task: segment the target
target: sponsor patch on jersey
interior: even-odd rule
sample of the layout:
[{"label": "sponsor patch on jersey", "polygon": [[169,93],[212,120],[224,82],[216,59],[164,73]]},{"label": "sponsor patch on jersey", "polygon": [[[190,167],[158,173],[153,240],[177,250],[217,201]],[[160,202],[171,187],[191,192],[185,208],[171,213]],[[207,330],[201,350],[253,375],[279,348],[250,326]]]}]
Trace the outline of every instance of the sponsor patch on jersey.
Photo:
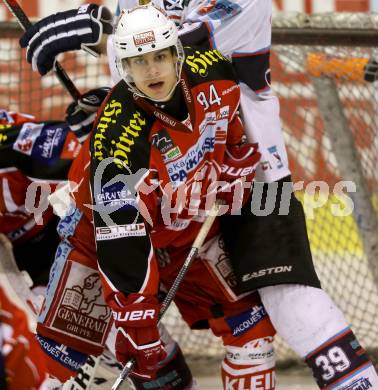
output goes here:
[{"label": "sponsor patch on jersey", "polygon": [[368,378],[364,377],[355,380],[351,383],[340,389],[343,390],[362,390],[373,389],[373,386]]},{"label": "sponsor patch on jersey", "polygon": [[152,136],[152,146],[153,146],[159,150],[161,154],[164,154],[174,147],[174,145],[172,140],[168,132],[165,128],[161,129],[157,133]]},{"label": "sponsor patch on jersey", "polygon": [[172,184],[172,188],[175,189],[181,184],[186,182],[189,173],[197,168],[205,158],[206,154],[214,151],[215,139],[215,133],[216,129],[213,127],[207,127],[201,135],[198,140],[184,155],[172,162],[166,164],[167,170]]},{"label": "sponsor patch on jersey", "polygon": [[41,309],[38,318],[39,323],[44,323],[47,317],[55,307],[55,301],[57,298],[61,279],[64,273],[65,267],[68,261],[68,257],[72,250],[72,245],[68,243],[68,240],[62,240],[58,246],[56,252],[54,261],[50,269],[49,278],[44,302]]},{"label": "sponsor patch on jersey", "polygon": [[26,122],[23,125],[16,140],[13,145],[13,149],[19,152],[30,156],[32,152],[33,147],[42,130],[44,126],[43,124],[38,124]]},{"label": "sponsor patch on jersey", "polygon": [[164,163],[165,162],[169,162],[174,160],[182,155],[180,150],[178,146],[176,146],[163,155],[162,155]]},{"label": "sponsor patch on jersey", "polygon": [[198,12],[202,19],[220,20],[224,21],[228,19],[233,17],[241,12],[242,12],[242,8],[237,4],[228,0],[210,0],[207,4],[199,9]]},{"label": "sponsor patch on jersey", "polygon": [[64,159],[72,160],[77,157],[81,148],[81,145],[75,134],[73,132],[69,131],[67,134],[60,157]]},{"label": "sponsor patch on jersey", "polygon": [[182,155],[180,150],[178,146],[175,146],[167,130],[164,128],[160,130],[159,129],[158,133],[154,134],[152,138],[152,145],[159,150],[165,163],[174,160]]},{"label": "sponsor patch on jersey", "polygon": [[42,348],[50,357],[64,366],[69,369],[74,371],[78,371],[80,367],[84,364],[88,357],[88,355],[77,351],[68,347],[63,344],[60,344],[51,339],[49,339],[37,334],[36,337]]},{"label": "sponsor patch on jersey", "polygon": [[128,237],[146,236],[146,231],[144,223],[135,223],[137,224],[116,225],[101,227],[96,227],[96,240],[98,241],[113,240]]},{"label": "sponsor patch on jersey", "polygon": [[110,322],[111,311],[104,301],[101,281],[98,271],[84,265],[68,260],[64,265],[63,271],[60,277],[65,279],[64,285],[59,285],[54,292],[54,301],[49,313],[51,321],[49,328],[78,339],[88,341],[93,345],[98,345],[103,343],[106,338]]},{"label": "sponsor patch on jersey", "polygon": [[229,106],[227,105],[215,111],[209,112],[206,113],[204,118],[198,127],[201,135],[208,124],[214,124],[218,121],[223,119],[227,119],[229,115]]},{"label": "sponsor patch on jersey", "polygon": [[229,317],[225,317],[225,320],[229,326],[232,332],[232,336],[239,336],[243,334],[258,324],[262,320],[267,316],[265,308],[261,305],[255,305],[253,309],[242,313],[236,316]]},{"label": "sponsor patch on jersey", "polygon": [[57,125],[45,125],[42,130],[39,136],[36,140],[32,151],[32,155],[38,160],[48,164],[51,164],[59,157],[63,147],[68,130],[69,131],[67,126],[62,126],[62,123]]},{"label": "sponsor patch on jersey", "polygon": [[129,207],[136,207],[137,205],[136,197],[129,189],[128,184],[121,182],[117,182],[110,185],[106,185],[101,188],[101,193],[96,195],[96,204],[102,206],[100,205],[111,207],[118,209],[125,209]]}]

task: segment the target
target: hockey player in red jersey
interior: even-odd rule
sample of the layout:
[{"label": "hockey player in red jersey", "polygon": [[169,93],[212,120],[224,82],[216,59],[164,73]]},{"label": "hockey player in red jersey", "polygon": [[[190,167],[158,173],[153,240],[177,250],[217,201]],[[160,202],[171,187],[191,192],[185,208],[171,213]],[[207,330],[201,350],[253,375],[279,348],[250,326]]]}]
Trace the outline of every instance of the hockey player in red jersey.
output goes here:
[{"label": "hockey player in red jersey", "polygon": [[[271,94],[269,60],[271,36],[271,0],[220,0],[203,2],[198,0],[170,2],[161,0],[156,2],[168,11],[173,19],[183,25],[181,36],[185,43],[198,42],[208,49],[216,48],[231,59],[240,81],[241,93],[241,112],[249,142],[258,142],[263,162],[257,170],[256,178],[265,184],[262,190],[266,200],[268,183],[273,183],[277,192],[276,205],[270,215],[263,216],[251,215],[249,207],[244,207],[241,215],[220,217],[221,230],[238,286],[243,293],[257,289],[274,326],[278,332],[287,342],[309,365],[320,388],[347,388],[352,383],[366,383],[373,388],[377,385],[377,377],[371,363],[360,347],[342,314],[322,289],[313,268],[302,207],[295,197],[291,194],[288,215],[280,215],[280,201],[283,190],[291,180],[279,117],[279,105],[276,97]],[[43,38],[55,34],[54,27],[66,14],[60,13],[49,19],[43,20],[29,30],[21,41],[23,46],[28,46],[28,59],[43,74],[51,68],[51,59],[56,53],[57,44],[51,45]],[[63,37],[62,51],[71,50],[80,46],[103,52],[103,42],[100,25],[106,26],[109,22],[106,18],[99,17],[100,13],[89,7],[89,16],[86,22],[94,35],[78,36],[74,47]],[[229,354],[223,367],[229,379],[238,371],[232,366],[241,363],[232,357],[238,354]],[[192,68],[198,75],[205,74],[208,66],[207,59],[202,57],[193,62]],[[121,7],[130,6],[135,1],[119,1]],[[81,8],[79,12],[70,11],[73,18],[85,11]],[[68,32],[77,28],[68,24],[64,26]],[[31,39],[43,27],[44,29],[36,39]],[[118,70],[113,67],[113,76],[119,77]],[[240,236],[240,241],[232,238]],[[356,344],[357,349],[349,348]],[[336,363],[340,358],[341,366]],[[337,358],[332,354],[337,351]]]},{"label": "hockey player in red jersey", "polygon": [[89,91],[83,95],[78,103],[72,103],[67,109],[66,121],[37,121],[33,116],[0,110],[0,233],[4,234],[12,241],[15,255],[19,268],[28,272],[35,286],[42,285],[47,285],[50,267],[53,261],[56,248],[60,241],[56,229],[58,219],[48,201],[48,196],[67,180],[69,169],[73,160],[78,154],[82,143],[87,138],[90,131],[98,108],[108,92],[108,88],[104,87]]},{"label": "hockey player in red jersey", "polygon": [[[119,24],[117,47],[120,53],[119,66],[125,77],[112,90],[99,113],[90,144],[86,143],[72,167],[69,179],[79,184],[74,193],[75,206],[61,221],[57,229],[64,238],[58,249],[44,307],[39,317],[38,332],[43,336],[53,338],[81,351],[97,354],[102,350],[110,318],[106,303],[111,309],[117,331],[115,346],[116,357],[123,363],[135,356],[137,363],[132,379],[136,388],[160,388],[163,381],[168,388],[181,389],[192,388],[191,375],[178,348],[168,352],[161,342],[157,326],[159,282],[166,291],[171,285],[205,218],[205,211],[218,196],[232,202],[233,186],[216,191],[217,182],[235,185],[241,173],[250,187],[260,156],[256,145],[244,143],[243,130],[238,114],[239,90],[230,62],[216,50],[210,51],[189,47],[182,49],[175,26],[162,12],[150,5],[125,12]],[[256,293],[240,294],[234,282],[234,277],[219,235],[219,223],[216,222],[199,256],[180,287],[175,301],[187,323],[193,328],[210,328],[223,339],[229,355],[240,349],[245,384],[263,382],[266,389],[275,389],[273,342],[274,331]],[[211,63],[205,76],[197,76],[191,69],[191,62],[204,55]],[[223,370],[225,387],[235,380],[227,376]],[[102,283],[105,301],[97,294]],[[247,199],[250,191],[247,184],[243,199]],[[98,267],[101,279],[95,276]],[[152,44],[144,45],[145,40]]]},{"label": "hockey player in red jersey", "polygon": [[46,285],[48,280],[48,274],[59,239],[56,231],[57,219],[48,203],[47,196],[54,191],[59,183],[67,179],[68,171],[73,159],[79,152],[80,144],[77,138],[66,123],[54,121],[44,123],[38,122],[31,116],[1,111],[0,138],[0,232],[6,235],[12,242],[19,267],[29,273],[35,285]]},{"label": "hockey player in red jersey", "polygon": [[[1,315],[0,323],[2,344],[0,348],[4,355],[2,359],[9,389],[30,389],[52,383],[47,374],[71,376],[85,362],[87,355],[71,351],[63,345],[41,337],[35,340],[36,317],[42,303],[40,294],[44,291],[57,246],[60,240],[56,230],[58,219],[48,201],[48,197],[60,185],[67,181],[69,168],[79,152],[83,141],[88,137],[98,108],[110,89],[105,87],[89,91],[82,96],[79,101],[69,105],[66,114],[66,121],[50,121],[40,122],[30,115],[0,110],[0,233],[1,237],[0,266],[0,279],[1,283],[0,300]],[[53,352],[54,358],[50,359],[42,350],[40,344]],[[20,274],[19,269],[27,272],[31,279],[24,272]],[[70,360],[71,364],[60,364]]]}]

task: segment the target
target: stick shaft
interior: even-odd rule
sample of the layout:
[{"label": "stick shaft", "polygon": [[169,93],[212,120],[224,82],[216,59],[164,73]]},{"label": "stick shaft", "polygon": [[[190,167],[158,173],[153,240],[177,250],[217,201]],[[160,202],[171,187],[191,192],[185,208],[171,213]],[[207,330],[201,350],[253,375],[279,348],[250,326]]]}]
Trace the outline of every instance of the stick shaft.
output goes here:
[{"label": "stick shaft", "polygon": [[[62,85],[68,92],[75,101],[78,101],[81,95],[77,88],[67,74],[58,61],[55,61],[54,66],[54,70],[57,77]],[[27,16],[16,0],[3,0],[3,1],[11,12],[17,19],[22,28],[26,30],[33,25],[32,24]]]},{"label": "stick shaft", "polygon": [[[166,312],[169,306],[172,302],[180,285],[192,263],[198,254],[199,250],[203,244],[219,212],[219,209],[222,204],[217,201],[213,206],[208,215],[199,232],[183,265],[175,279],[161,306],[161,309],[159,315],[159,322]],[[135,359],[130,359],[125,365],[122,371],[116,381],[113,385],[111,390],[117,390],[128,376],[135,365]]]}]

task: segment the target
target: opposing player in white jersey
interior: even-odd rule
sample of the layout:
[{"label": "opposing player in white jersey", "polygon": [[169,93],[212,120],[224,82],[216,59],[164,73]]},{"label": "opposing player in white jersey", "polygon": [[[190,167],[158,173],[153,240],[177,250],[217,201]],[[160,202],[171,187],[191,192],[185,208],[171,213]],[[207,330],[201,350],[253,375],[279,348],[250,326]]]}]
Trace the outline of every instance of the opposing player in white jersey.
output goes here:
[{"label": "opposing player in white jersey", "polygon": [[[297,353],[304,359],[311,369],[318,385],[322,389],[378,388],[378,378],[371,362],[362,349],[341,312],[321,287],[313,266],[302,206],[291,192],[291,177],[279,117],[279,102],[270,89],[270,74],[271,20],[272,0],[161,0],[153,2],[164,9],[182,28],[180,32],[183,43],[198,44],[208,48],[208,56],[193,59],[192,71],[204,76],[213,59],[212,50],[216,48],[231,59],[240,82],[241,90],[241,108],[245,129],[250,142],[258,142],[262,156],[262,162],[255,177],[262,182],[263,206],[271,200],[269,188],[273,188],[275,206],[269,215],[251,213],[247,207],[243,209],[241,215],[223,216],[222,225],[225,242],[240,291],[245,292],[257,289],[276,330]],[[111,35],[107,37],[111,29],[109,14],[104,8],[92,5],[50,16],[35,24],[21,39],[21,45],[27,48],[27,59],[43,75],[52,68],[55,55],[61,52],[82,48],[101,54],[108,52],[113,78],[117,80],[117,70],[113,65]],[[243,386],[243,364],[253,364],[255,357],[249,355],[247,350],[233,351],[228,352],[223,365],[224,372],[231,378],[235,387]],[[288,187],[290,195],[286,214],[281,211],[281,198],[288,194]],[[118,8],[135,6],[136,1],[121,0]]]}]

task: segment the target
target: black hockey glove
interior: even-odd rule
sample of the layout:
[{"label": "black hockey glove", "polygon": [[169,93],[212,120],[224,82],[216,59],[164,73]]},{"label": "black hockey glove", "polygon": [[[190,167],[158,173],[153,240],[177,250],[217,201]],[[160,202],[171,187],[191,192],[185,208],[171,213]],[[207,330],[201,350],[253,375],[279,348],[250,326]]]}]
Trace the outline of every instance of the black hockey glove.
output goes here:
[{"label": "black hockey glove", "polygon": [[86,4],[76,9],[60,12],[49,16],[41,20],[28,29],[20,39],[20,44],[23,48],[27,47],[26,55],[28,63],[32,64],[33,70],[38,70],[42,76],[51,70],[57,55],[67,51],[83,49],[94,55],[99,54],[92,48],[100,43],[103,33],[108,34],[112,34],[112,15],[109,9],[104,6],[99,6],[95,4]]},{"label": "black hockey glove", "polygon": [[374,82],[378,80],[378,62],[373,59],[371,59],[366,65],[364,69],[364,80],[368,82]]},{"label": "black hockey glove", "polygon": [[87,92],[82,95],[78,102],[73,102],[66,108],[66,121],[81,143],[87,138],[93,126],[93,123],[96,117],[97,112],[105,98],[110,91],[110,87],[102,87],[100,88],[94,89]]}]

